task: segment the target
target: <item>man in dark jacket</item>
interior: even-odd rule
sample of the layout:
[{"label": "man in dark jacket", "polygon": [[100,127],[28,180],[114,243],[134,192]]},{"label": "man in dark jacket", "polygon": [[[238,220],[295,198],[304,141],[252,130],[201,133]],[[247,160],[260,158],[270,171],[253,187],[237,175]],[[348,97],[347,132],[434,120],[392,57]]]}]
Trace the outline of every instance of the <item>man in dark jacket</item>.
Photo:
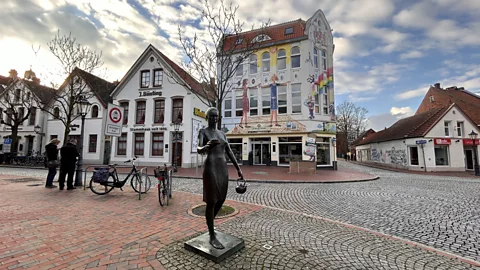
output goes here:
[{"label": "man in dark jacket", "polygon": [[61,148],[60,152],[61,156],[59,182],[59,189],[63,191],[65,184],[65,178],[68,173],[67,182],[67,190],[71,190],[75,189],[73,183],[77,157],[79,157],[79,153],[76,147],[77,140],[71,139],[66,145]]}]

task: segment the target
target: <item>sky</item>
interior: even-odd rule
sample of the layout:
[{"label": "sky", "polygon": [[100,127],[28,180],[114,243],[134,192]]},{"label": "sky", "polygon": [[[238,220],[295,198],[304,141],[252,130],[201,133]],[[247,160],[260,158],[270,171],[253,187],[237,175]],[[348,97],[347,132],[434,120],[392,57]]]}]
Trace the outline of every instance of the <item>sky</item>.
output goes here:
[{"label": "sky", "polygon": [[[244,22],[246,30],[269,20],[273,24],[299,19],[307,20],[318,9],[322,9],[333,30],[334,38],[335,104],[339,104],[347,100],[367,109],[369,120],[368,127],[378,130],[389,126],[399,119],[414,114],[429,86],[438,82],[443,87],[458,86],[480,95],[480,0],[263,0],[260,6],[256,0],[232,0],[238,6],[237,17]],[[102,51],[104,63],[100,76],[111,81],[120,80],[148,45],[152,44],[177,63],[184,59],[179,41],[178,26],[186,36],[206,35],[200,16],[204,5],[198,0],[9,0],[0,0],[0,75],[8,76],[9,69],[16,69],[21,76],[31,67],[43,81],[60,80],[54,71],[58,68],[58,62],[49,52],[47,44],[59,30],[62,35],[71,32],[78,42],[96,51]]]}]

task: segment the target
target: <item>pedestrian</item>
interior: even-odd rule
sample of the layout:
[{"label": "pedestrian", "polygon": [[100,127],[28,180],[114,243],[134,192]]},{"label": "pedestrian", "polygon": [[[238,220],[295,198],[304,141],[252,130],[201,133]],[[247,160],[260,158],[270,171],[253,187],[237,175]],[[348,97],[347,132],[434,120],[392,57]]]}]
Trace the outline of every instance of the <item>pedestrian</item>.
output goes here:
[{"label": "pedestrian", "polygon": [[46,184],[45,187],[48,188],[57,188],[55,187],[57,186],[53,185],[53,181],[56,175],[57,171],[57,167],[59,166],[58,153],[58,146],[60,142],[58,139],[52,139],[49,144],[45,146],[47,162],[48,172],[46,180]]},{"label": "pedestrian", "polygon": [[61,157],[60,171],[59,180],[59,190],[63,190],[65,186],[65,179],[68,174],[67,181],[67,190],[71,190],[75,189],[73,182],[77,157],[79,157],[79,153],[76,147],[77,140],[71,138],[67,144],[62,147],[60,151]]}]

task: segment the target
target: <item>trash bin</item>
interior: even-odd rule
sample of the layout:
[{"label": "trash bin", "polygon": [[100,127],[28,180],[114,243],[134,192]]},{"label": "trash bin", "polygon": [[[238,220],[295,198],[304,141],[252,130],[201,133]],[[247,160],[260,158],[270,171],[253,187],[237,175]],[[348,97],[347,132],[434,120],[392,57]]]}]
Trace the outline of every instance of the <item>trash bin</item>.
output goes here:
[{"label": "trash bin", "polygon": [[0,164],[2,164],[4,160],[5,156],[4,154],[0,154]]},{"label": "trash bin", "polygon": [[334,170],[338,170],[337,163],[337,161],[333,161],[333,168]]}]

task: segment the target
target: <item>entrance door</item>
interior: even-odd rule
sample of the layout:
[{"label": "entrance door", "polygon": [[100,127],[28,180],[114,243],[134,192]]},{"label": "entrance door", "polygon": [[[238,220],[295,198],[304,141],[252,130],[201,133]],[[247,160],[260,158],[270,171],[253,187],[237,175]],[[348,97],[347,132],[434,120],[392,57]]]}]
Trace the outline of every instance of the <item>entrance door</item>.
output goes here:
[{"label": "entrance door", "polygon": [[27,150],[26,154],[28,155],[32,155],[33,153],[33,145],[34,137],[26,137],[28,138],[27,141]]},{"label": "entrance door", "polygon": [[183,139],[183,134],[182,132],[178,132],[176,136],[174,131],[173,133],[172,131],[172,146],[171,150],[172,150],[171,154],[172,166],[175,159],[175,149],[177,146],[177,150],[176,163],[177,167],[181,167],[182,163],[182,159]]},{"label": "entrance door", "polygon": [[253,164],[256,165],[266,165],[270,163],[270,143],[268,142],[256,142],[252,144],[253,146]]},{"label": "entrance door", "polygon": [[473,149],[465,149],[465,159],[466,169],[469,170],[473,170],[474,168],[473,153]]}]

